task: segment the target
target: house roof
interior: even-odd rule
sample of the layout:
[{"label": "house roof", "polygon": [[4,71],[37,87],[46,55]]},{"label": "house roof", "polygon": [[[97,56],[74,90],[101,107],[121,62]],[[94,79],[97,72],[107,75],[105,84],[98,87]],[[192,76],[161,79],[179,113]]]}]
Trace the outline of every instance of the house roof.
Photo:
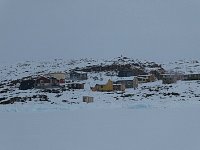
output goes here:
[{"label": "house roof", "polygon": [[114,85],[119,86],[117,85],[121,86],[123,84],[113,84],[114,87]]},{"label": "house roof", "polygon": [[145,77],[138,77],[138,79],[148,79]]},{"label": "house roof", "polygon": [[200,73],[191,73],[189,74],[184,74],[187,75],[200,75]]},{"label": "house roof", "polygon": [[152,75],[150,74],[146,75],[138,75],[138,77],[148,77]]},{"label": "house roof", "polygon": [[77,84],[78,85],[82,85],[86,83],[81,83],[73,82],[71,83],[67,83],[67,85]]},{"label": "house roof", "polygon": [[36,79],[37,81],[40,80],[51,80],[49,79],[58,80],[56,78],[52,77],[47,77],[41,76]]},{"label": "house roof", "polygon": [[126,77],[119,77],[115,76],[111,78],[113,79],[112,80],[116,81],[121,80],[119,81],[124,80],[134,80],[132,79],[136,78],[136,76]]},{"label": "house roof", "polygon": [[65,75],[65,73],[63,72],[52,72],[54,73],[49,73],[49,75],[60,74]]},{"label": "house roof", "polygon": [[88,74],[86,72],[78,71],[71,71],[70,74],[74,74],[72,73],[77,74]]}]

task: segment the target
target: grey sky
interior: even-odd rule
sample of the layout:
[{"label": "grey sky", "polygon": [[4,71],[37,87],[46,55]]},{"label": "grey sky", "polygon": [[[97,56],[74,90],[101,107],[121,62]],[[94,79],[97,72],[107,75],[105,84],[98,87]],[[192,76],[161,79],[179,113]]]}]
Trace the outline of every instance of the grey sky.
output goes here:
[{"label": "grey sky", "polygon": [[34,59],[59,58],[101,57],[114,57],[123,54],[131,57],[156,60],[169,59],[191,58],[200,59],[200,53],[200,1],[198,0],[55,0],[0,0],[0,55],[1,61],[5,61],[9,59],[18,60]]}]

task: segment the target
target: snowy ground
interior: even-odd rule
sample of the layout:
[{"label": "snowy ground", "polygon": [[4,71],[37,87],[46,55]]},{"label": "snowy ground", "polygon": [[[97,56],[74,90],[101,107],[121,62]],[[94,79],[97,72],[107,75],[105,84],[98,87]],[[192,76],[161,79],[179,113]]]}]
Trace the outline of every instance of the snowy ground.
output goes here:
[{"label": "snowy ground", "polygon": [[[51,93],[47,93],[49,98],[50,102],[31,101],[26,103],[17,102],[13,104],[5,105],[0,105],[0,112],[45,112],[64,111],[68,110],[89,109],[100,109],[105,108],[110,109],[114,108],[133,109],[143,109],[166,108],[172,108],[187,107],[191,105],[198,106],[200,105],[200,83],[197,81],[179,81],[178,83],[169,85],[162,85],[161,81],[156,82],[143,84],[139,85],[138,89],[134,90],[135,89],[126,89],[126,92],[124,94],[113,92],[92,92],[89,88],[89,83],[87,88],[83,90],[68,91],[61,93],[61,97],[55,97],[59,94]],[[5,94],[1,94],[4,96],[8,96],[8,94],[11,96],[31,96],[38,93],[38,91],[33,89],[33,90],[22,91],[18,90],[11,93]],[[94,103],[88,104],[82,102],[82,97],[88,95],[94,97]],[[178,96],[170,94],[174,92],[179,94]],[[69,102],[63,102],[63,100],[67,100]]]},{"label": "snowy ground", "polygon": [[200,137],[200,122],[199,115],[200,111],[199,106],[190,105],[192,107],[159,109],[96,109],[98,110],[90,109],[46,113],[44,112],[26,113],[22,112],[16,113],[0,113],[0,149],[5,150],[80,150],[135,150],[200,150],[200,145],[199,141]]},{"label": "snowy ground", "polygon": [[[88,80],[85,83],[85,90],[64,91],[58,98],[56,93],[47,93],[50,102],[43,102],[35,100],[24,103],[19,102],[12,104],[0,106],[0,150],[124,150],[200,150],[200,145],[199,141],[200,137],[200,121],[199,117],[200,111],[200,81],[179,81],[175,84],[168,85],[164,85],[159,81],[139,85],[138,89],[126,89],[126,93],[113,92],[109,93],[95,92],[90,91],[90,87],[98,83],[105,83],[110,77],[104,75],[103,73],[99,74],[91,73]],[[0,81],[18,79],[24,76],[47,73],[51,71],[64,71],[76,67],[84,66],[88,64],[99,64],[99,61],[89,60],[65,62],[61,60],[57,60],[51,63],[43,62],[44,63],[28,62],[10,66],[1,66],[1,76]],[[182,62],[172,63],[164,65],[165,68],[181,71],[186,73],[197,72],[198,74],[199,62]],[[0,97],[5,97],[10,98],[16,96],[32,96],[41,92],[35,89],[25,91],[21,91],[14,87],[10,92],[0,94]],[[94,103],[88,104],[82,102],[82,97],[87,95],[94,97]],[[103,76],[103,80],[96,81],[92,78],[97,76],[99,79]],[[67,99],[67,103],[62,101]],[[108,64],[112,62],[105,62]]]},{"label": "snowy ground", "polygon": [[[92,92],[90,88],[91,87],[95,86],[95,84],[104,84],[110,79],[114,81],[123,79],[115,76],[107,76],[105,72],[98,73],[92,72],[88,74],[88,80],[81,81],[85,83],[85,89],[81,90],[65,91],[58,94],[54,93],[43,92],[37,89],[22,91],[15,86],[11,87],[6,84],[0,88],[0,92],[7,88],[10,90],[4,93],[0,93],[0,98],[4,98],[8,100],[14,97],[21,97],[25,98],[40,94],[44,94],[48,96],[48,102],[42,102],[36,99],[30,101],[22,102],[17,102],[11,105],[0,106],[0,112],[23,112],[46,111],[69,110],[88,108],[142,108],[157,108],[174,107],[182,105],[195,104],[200,104],[200,81],[180,81],[176,84],[168,85],[163,85],[161,81],[157,81],[153,83],[140,84],[138,89],[126,89],[125,94],[115,93],[117,92],[108,93],[96,92]],[[19,63],[12,65],[0,65],[0,82],[5,83],[12,79],[12,80],[17,79],[31,75],[45,74],[46,73],[60,71],[68,71],[73,68],[79,67],[79,68],[90,65],[94,65],[101,64],[108,65],[114,63],[118,63],[120,64],[138,62],[136,63],[146,64],[147,67],[150,62],[144,61],[142,63],[138,60],[135,61],[131,59],[122,59],[116,58],[109,61],[103,60],[84,59],[78,60],[61,60],[57,59],[49,61],[28,61]],[[188,70],[198,73],[199,68],[200,64],[198,61],[178,61],[168,63],[162,65],[167,70],[171,70],[183,72],[188,73]],[[94,104],[88,105],[82,102],[83,96],[90,96],[94,97]],[[169,94],[173,92],[178,93],[180,96],[176,96]],[[145,69],[153,69],[148,67]],[[97,79],[93,79],[96,77]]]}]

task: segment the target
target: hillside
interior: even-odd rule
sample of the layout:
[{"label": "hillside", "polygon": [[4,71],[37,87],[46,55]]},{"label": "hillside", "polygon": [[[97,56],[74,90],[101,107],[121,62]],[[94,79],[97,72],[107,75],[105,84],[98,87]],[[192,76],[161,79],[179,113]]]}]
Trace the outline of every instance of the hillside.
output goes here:
[{"label": "hillside", "polygon": [[[119,70],[126,69],[131,70],[137,74],[159,73],[172,73],[191,74],[198,73],[199,62],[195,61],[180,61],[160,64],[153,62],[142,61],[119,57],[111,60],[96,60],[92,59],[70,60],[60,60],[25,62],[9,65],[2,65],[0,68],[1,75],[0,96],[0,120],[1,124],[0,133],[0,148],[8,150],[56,150],[68,149],[79,150],[119,150],[123,149],[130,150],[134,149],[141,150],[150,150],[148,149],[163,150],[186,150],[190,149],[195,150],[199,150],[199,128],[200,122],[198,118],[200,102],[200,80],[178,81],[172,84],[163,84],[161,80],[155,80],[154,82],[140,83],[137,88],[128,88],[123,91],[118,91],[102,92],[92,91],[91,88],[97,84],[105,84],[109,79],[113,81],[126,79],[133,80],[134,76],[128,77],[118,77]],[[64,87],[54,88],[46,88],[40,89],[34,88],[26,90],[19,90],[19,84],[28,77],[35,78],[50,73],[48,72],[64,72],[77,71],[79,72],[86,71],[88,76],[88,80],[76,81],[65,80]],[[85,83],[85,89],[70,89],[67,87],[68,83],[77,83]],[[94,98],[94,103],[87,103],[83,102],[83,96],[89,96]]]},{"label": "hillside", "polygon": [[[139,84],[137,89],[129,88],[131,89],[125,89],[125,92],[116,91],[108,92],[93,92],[90,88],[95,86],[97,84],[105,84],[109,79],[113,81],[125,79],[122,77],[118,77],[117,74],[120,69],[131,69],[138,74],[147,74],[156,71],[163,73],[168,72],[197,73],[199,69],[200,63],[197,61],[184,61],[172,62],[164,64],[160,64],[153,62],[135,60],[125,57],[119,57],[114,59],[106,60],[84,59],[76,60],[64,60],[58,59],[47,61],[35,62],[37,61],[28,61],[10,65],[2,65],[0,69],[1,75],[0,82],[1,80],[0,91],[0,111],[40,111],[69,110],[87,108],[155,108],[159,108],[183,106],[190,104],[200,104],[200,89],[199,91],[200,81],[178,81],[177,83],[166,85],[162,84],[162,81],[158,80],[154,82]],[[85,89],[77,89],[75,90],[66,88],[52,89],[44,90],[46,89],[39,89],[19,90],[18,84],[25,77],[35,77],[44,75],[50,72],[68,72],[72,70],[79,71],[83,71],[88,73],[88,79],[83,81],[78,81],[85,84]],[[89,104],[82,102],[83,96],[89,96],[94,97],[94,103]],[[134,77],[128,77],[129,79]]]}]

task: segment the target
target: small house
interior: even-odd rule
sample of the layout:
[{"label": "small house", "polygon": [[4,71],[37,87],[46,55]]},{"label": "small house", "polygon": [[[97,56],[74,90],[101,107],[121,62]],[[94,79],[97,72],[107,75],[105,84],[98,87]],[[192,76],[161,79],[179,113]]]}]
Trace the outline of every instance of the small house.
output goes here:
[{"label": "small house", "polygon": [[153,74],[150,74],[146,75],[141,75],[137,76],[138,81],[139,83],[143,83],[154,82],[156,79],[154,75]]},{"label": "small house", "polygon": [[192,80],[200,80],[200,74],[186,74],[185,76],[184,74],[183,80],[187,80],[185,81]]},{"label": "small house", "polygon": [[94,91],[107,92],[113,91],[113,82],[111,80],[107,80],[109,81],[105,84],[96,84],[95,87],[93,87],[91,88],[93,92]]},{"label": "small house", "polygon": [[38,77],[35,82],[35,88],[50,88],[59,87],[59,82],[56,78],[50,77],[51,78],[47,77],[46,77],[40,76],[42,77]]},{"label": "small house", "polygon": [[132,80],[125,80],[127,79],[123,80],[119,80],[114,83],[118,84],[124,84],[125,86],[125,88],[137,88],[138,86],[138,79],[136,77]]},{"label": "small house", "polygon": [[84,96],[83,97],[83,102],[90,103],[94,102],[94,97]]},{"label": "small house", "polygon": [[88,78],[87,73],[83,72],[71,71],[73,72],[70,72],[68,76],[69,76],[69,80],[77,81],[82,80],[87,80]]},{"label": "small house", "polygon": [[164,74],[160,75],[162,76],[162,83],[165,84],[172,84],[177,82],[177,78],[175,74]]},{"label": "small house", "polygon": [[69,89],[84,89],[84,83],[68,83],[67,86]]},{"label": "small house", "polygon": [[51,77],[56,78],[59,82],[61,84],[65,83],[65,73],[60,72],[57,72],[53,73],[49,73],[48,76]]},{"label": "small house", "polygon": [[134,76],[134,71],[130,70],[120,70],[118,73],[118,77],[129,77]]},{"label": "small house", "polygon": [[19,87],[20,90],[24,90],[33,89],[35,84],[35,80],[31,79],[27,80],[22,80]]}]

